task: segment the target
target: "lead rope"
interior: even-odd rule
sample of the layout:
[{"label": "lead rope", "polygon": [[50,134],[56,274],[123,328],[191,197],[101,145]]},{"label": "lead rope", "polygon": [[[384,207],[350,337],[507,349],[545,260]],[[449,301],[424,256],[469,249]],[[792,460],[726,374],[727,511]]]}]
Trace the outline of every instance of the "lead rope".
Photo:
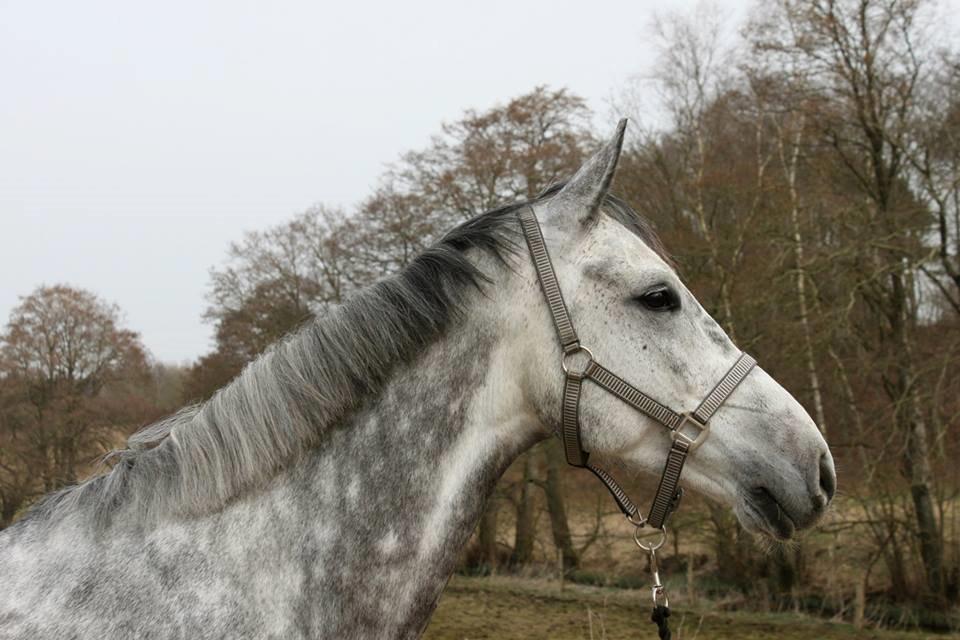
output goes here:
[{"label": "lead rope", "polygon": [[[651,619],[657,624],[660,640],[668,640],[671,636],[667,620],[670,614],[668,599],[659,575],[656,553],[666,539],[665,522],[677,507],[683,494],[679,481],[686,457],[700,446],[709,433],[709,420],[756,364],[752,357],[743,353],[714,388],[693,412],[680,414],[660,403],[596,362],[591,351],[581,344],[572,323],[537,220],[532,206],[519,210],[518,215],[542,291],[545,296],[563,353],[561,364],[565,377],[562,405],[561,436],[568,464],[590,470],[606,487],[629,522],[635,526],[634,539],[639,548],[648,554],[653,578],[652,590],[654,607]],[[666,427],[671,433],[672,443],[651,508],[646,518],[641,516],[638,509],[611,475],[589,461],[589,453],[582,448],[578,407],[584,379],[590,380],[635,409]],[[639,536],[648,524],[660,537],[656,544],[643,542]],[[575,369],[573,360],[578,354],[587,359],[581,368]],[[691,435],[683,431],[689,427],[696,431]]]},{"label": "lead rope", "polygon": [[643,526],[639,525],[634,530],[634,541],[640,549],[648,554],[651,574],[653,583],[651,588],[653,604],[651,619],[657,626],[660,640],[670,640],[671,636],[668,620],[670,616],[669,602],[666,591],[659,574],[659,569],[656,552],[664,543],[666,539],[665,529],[660,529],[661,537],[655,542],[644,542],[641,538]]},{"label": "lead rope", "polygon": [[650,619],[658,626],[658,633],[660,640],[670,640],[672,636],[669,628],[668,619],[670,615],[669,607],[664,605],[655,605]]}]

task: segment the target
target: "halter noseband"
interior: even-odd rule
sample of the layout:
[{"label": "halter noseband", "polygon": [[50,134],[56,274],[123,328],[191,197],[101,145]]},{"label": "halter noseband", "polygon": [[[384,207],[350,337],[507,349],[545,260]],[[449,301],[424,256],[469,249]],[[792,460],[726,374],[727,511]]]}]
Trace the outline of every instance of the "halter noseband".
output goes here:
[{"label": "halter noseband", "polygon": [[[743,353],[696,409],[688,413],[678,413],[647,395],[597,362],[591,351],[581,344],[569,316],[533,207],[525,207],[518,214],[522,229],[561,344],[563,355],[562,366],[565,376],[562,407],[562,438],[568,465],[588,469],[603,482],[628,520],[639,528],[645,525],[662,530],[667,519],[676,508],[683,493],[679,481],[686,457],[701,445],[709,434],[709,420],[757,363],[750,355]],[[651,508],[646,518],[639,516],[639,510],[611,475],[589,461],[589,453],[583,449],[580,432],[579,404],[583,380],[590,380],[635,409],[666,427],[671,433],[672,443]],[[588,360],[582,369],[575,370],[572,365],[577,354],[584,354]]]}]

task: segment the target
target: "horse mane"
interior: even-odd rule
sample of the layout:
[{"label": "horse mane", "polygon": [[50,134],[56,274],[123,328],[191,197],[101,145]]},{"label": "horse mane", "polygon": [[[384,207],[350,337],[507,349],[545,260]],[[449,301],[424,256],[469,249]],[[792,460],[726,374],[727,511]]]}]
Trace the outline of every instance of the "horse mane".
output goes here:
[{"label": "horse mane", "polygon": [[[466,254],[475,249],[505,264],[521,245],[517,209],[553,196],[563,185],[558,183],[533,200],[488,211],[455,227],[398,273],[352,294],[342,305],[313,320],[270,347],[208,401],[184,409],[129,436],[126,449],[113,451],[103,459],[114,464],[107,472],[46,496],[31,509],[20,522],[76,514],[92,518],[95,527],[106,527],[120,507],[132,509],[131,516],[140,524],[167,513],[194,515],[213,511],[244,491],[264,484],[294,457],[319,444],[326,433],[371,395],[377,393],[396,367],[411,360],[462,315],[467,291],[480,289],[491,280]],[[667,257],[650,223],[615,196],[606,196],[604,212],[625,225],[662,256]]]}]

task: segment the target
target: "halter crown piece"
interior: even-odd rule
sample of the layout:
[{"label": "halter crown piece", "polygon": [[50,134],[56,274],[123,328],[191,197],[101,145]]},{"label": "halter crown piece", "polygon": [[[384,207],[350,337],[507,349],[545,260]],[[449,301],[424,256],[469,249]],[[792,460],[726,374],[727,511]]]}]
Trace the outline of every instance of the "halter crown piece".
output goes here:
[{"label": "halter crown piece", "polygon": [[[588,348],[581,344],[572,323],[533,207],[524,207],[518,215],[542,291],[547,301],[563,352],[562,367],[565,377],[562,406],[562,439],[568,464],[590,470],[606,487],[627,519],[636,527],[634,538],[638,546],[649,554],[654,579],[653,594],[654,608],[653,619],[658,625],[661,639],[671,637],[666,621],[669,614],[669,606],[658,573],[655,553],[665,540],[665,523],[678,505],[683,493],[679,480],[687,456],[698,448],[709,435],[709,420],[757,364],[749,354],[743,353],[696,409],[687,413],[679,413],[655,400],[597,362]],[[671,433],[672,443],[650,511],[644,518],[626,493],[608,472],[589,462],[589,453],[583,449],[580,431],[579,402],[584,380],[590,380],[635,409],[666,427]],[[654,544],[646,544],[639,538],[640,529],[648,525],[660,531],[662,537]],[[586,356],[586,364],[576,370],[572,364]]]}]

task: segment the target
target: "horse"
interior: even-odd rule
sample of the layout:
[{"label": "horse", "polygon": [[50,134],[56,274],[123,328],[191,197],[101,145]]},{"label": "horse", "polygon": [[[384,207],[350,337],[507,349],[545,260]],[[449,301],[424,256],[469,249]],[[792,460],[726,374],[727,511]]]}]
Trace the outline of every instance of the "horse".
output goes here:
[{"label": "horse", "polygon": [[[46,497],[0,536],[0,638],[413,638],[422,634],[501,474],[523,451],[565,429],[564,400],[575,368],[599,362],[666,407],[692,408],[728,377],[741,352],[685,287],[650,224],[608,190],[623,146],[624,121],[614,136],[565,183],[530,201],[497,208],[458,225],[394,275],[372,285],[272,346],[208,401],[189,407],[132,435],[107,472]],[[721,399],[707,429],[684,437],[598,384],[578,385],[575,419],[576,447],[632,473],[658,475],[677,442],[699,445],[683,466],[686,487],[730,507],[748,532],[788,539],[821,519],[835,491],[834,463],[824,438],[800,403],[759,366],[751,367]],[[547,292],[550,268],[565,313],[580,333],[575,348],[557,339],[561,310]],[[547,262],[529,259],[521,217],[535,220]]]}]

